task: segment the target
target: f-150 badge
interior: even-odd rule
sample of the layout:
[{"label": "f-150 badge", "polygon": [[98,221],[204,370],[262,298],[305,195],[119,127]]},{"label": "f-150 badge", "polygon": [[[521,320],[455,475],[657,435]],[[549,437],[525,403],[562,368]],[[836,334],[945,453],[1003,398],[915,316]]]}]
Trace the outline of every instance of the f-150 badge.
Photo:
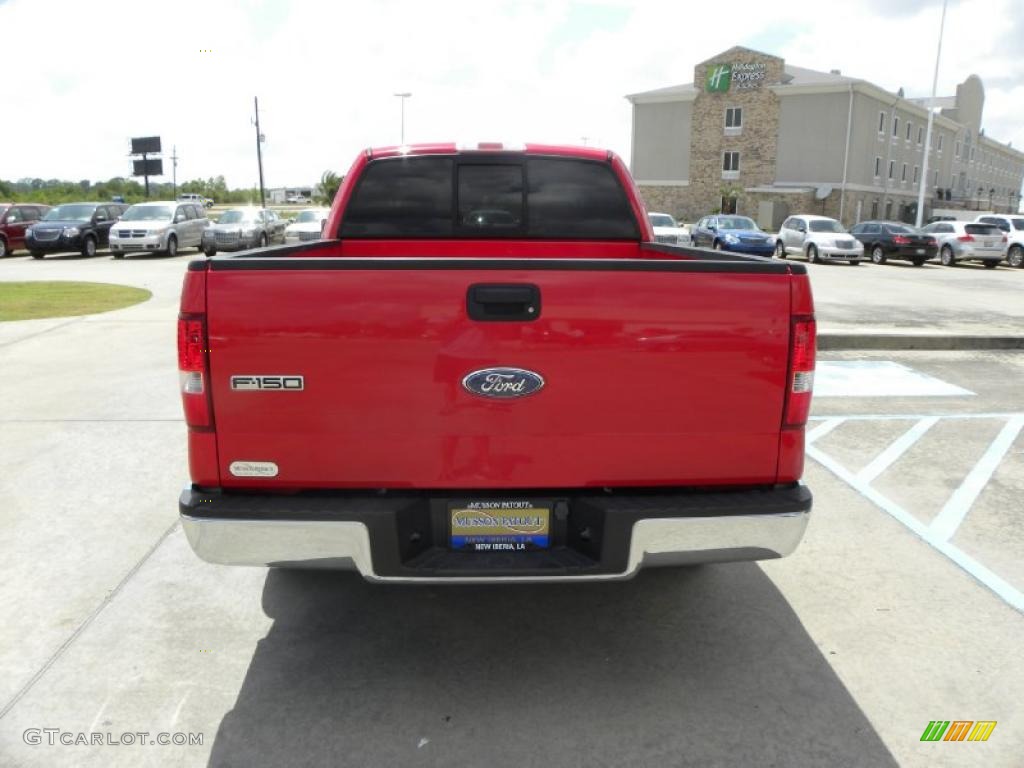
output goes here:
[{"label": "f-150 badge", "polygon": [[465,376],[462,382],[463,387],[469,392],[480,396],[498,399],[518,398],[535,393],[543,387],[545,382],[542,376],[529,370],[509,367],[497,367],[474,371]]},{"label": "f-150 badge", "polygon": [[304,377],[297,375],[232,375],[230,381],[231,390],[240,391],[296,391],[304,389]]}]

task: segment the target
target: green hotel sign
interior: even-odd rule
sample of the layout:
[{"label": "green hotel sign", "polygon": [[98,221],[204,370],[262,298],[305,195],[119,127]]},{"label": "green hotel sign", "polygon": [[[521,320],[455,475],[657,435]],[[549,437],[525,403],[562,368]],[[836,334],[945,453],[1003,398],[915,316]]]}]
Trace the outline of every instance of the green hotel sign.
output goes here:
[{"label": "green hotel sign", "polygon": [[710,93],[721,92],[721,93],[728,92],[730,86],[732,69],[730,64],[722,64],[709,67],[706,73],[705,91]]},{"label": "green hotel sign", "polygon": [[705,79],[705,91],[709,93],[726,93],[732,88],[736,90],[751,90],[759,88],[765,82],[767,67],[762,61],[755,63],[739,63],[717,64],[708,67]]}]

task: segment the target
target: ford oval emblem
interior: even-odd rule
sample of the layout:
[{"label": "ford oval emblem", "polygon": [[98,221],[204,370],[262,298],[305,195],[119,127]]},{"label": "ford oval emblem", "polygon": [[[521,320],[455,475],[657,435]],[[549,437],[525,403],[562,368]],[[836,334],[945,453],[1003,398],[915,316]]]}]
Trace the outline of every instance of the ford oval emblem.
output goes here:
[{"label": "ford oval emblem", "polygon": [[496,367],[471,372],[462,381],[463,387],[472,394],[499,399],[517,398],[536,393],[545,385],[543,377],[536,373],[525,369],[506,367]]}]

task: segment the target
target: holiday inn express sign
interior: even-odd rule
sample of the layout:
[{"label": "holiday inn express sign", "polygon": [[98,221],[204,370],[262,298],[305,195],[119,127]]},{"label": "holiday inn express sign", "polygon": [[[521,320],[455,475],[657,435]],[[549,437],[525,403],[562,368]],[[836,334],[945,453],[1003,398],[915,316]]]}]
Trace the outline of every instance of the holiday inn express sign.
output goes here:
[{"label": "holiday inn express sign", "polygon": [[711,93],[727,93],[732,86],[735,90],[750,90],[758,88],[762,85],[766,77],[767,66],[763,63],[742,63],[720,64],[709,66],[706,72],[705,83],[705,91]]}]

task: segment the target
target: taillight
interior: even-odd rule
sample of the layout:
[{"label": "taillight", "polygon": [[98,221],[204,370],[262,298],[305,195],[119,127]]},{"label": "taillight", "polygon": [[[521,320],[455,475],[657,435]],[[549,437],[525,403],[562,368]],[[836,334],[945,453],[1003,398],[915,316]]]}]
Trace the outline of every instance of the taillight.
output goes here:
[{"label": "taillight", "polygon": [[816,323],[813,316],[797,316],[792,319],[790,350],[790,365],[787,391],[785,425],[789,427],[798,427],[806,425],[811,403],[816,353]]},{"label": "taillight", "polygon": [[957,240],[961,242],[974,242],[975,238],[970,234],[963,235],[957,236]]},{"label": "taillight", "polygon": [[180,314],[178,322],[178,356],[179,374],[184,411],[187,425],[191,427],[210,427],[209,375],[207,337],[205,315]]},{"label": "taillight", "polygon": [[902,235],[896,235],[892,238],[894,243],[900,245],[905,245],[910,244],[911,240],[907,237]]}]

